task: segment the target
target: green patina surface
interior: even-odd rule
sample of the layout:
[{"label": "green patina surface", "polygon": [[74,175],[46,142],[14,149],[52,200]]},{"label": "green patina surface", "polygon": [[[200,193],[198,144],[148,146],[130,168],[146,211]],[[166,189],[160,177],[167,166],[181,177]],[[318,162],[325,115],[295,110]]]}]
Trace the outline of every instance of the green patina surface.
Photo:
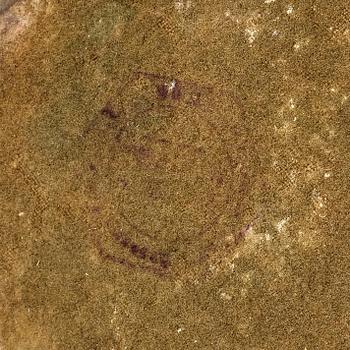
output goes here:
[{"label": "green patina surface", "polygon": [[348,203],[349,181],[349,100],[350,6],[346,0],[274,1],[250,0],[234,1],[28,1],[14,3],[0,0],[0,160],[1,237],[0,256],[0,349],[107,349],[111,350],[196,349],[261,350],[266,349],[346,349],[350,347]]}]

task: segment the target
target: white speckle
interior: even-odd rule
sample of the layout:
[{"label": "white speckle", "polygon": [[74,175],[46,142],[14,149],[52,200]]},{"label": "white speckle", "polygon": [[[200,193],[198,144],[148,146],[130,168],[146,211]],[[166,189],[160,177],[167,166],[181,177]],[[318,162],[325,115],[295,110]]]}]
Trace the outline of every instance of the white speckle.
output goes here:
[{"label": "white speckle", "polygon": [[184,2],[182,1],[175,1],[174,6],[177,11],[179,11],[183,10],[184,6]]},{"label": "white speckle", "polygon": [[225,17],[230,17],[231,13],[231,11],[230,10],[226,10],[224,14],[225,14]]},{"label": "white speckle", "polygon": [[184,0],[179,0],[174,2],[174,6],[177,11],[181,12],[186,9],[189,9],[191,5],[191,1],[189,0],[185,4]]},{"label": "white speckle", "polygon": [[264,2],[265,4],[269,4],[274,2],[277,0],[265,0]]},{"label": "white speckle", "polygon": [[314,190],[312,195],[312,199],[314,206],[317,209],[315,210],[323,208],[327,199],[326,197],[322,196],[315,190]]},{"label": "white speckle", "polygon": [[333,93],[335,93],[337,90],[333,87],[329,90]]},{"label": "white speckle", "polygon": [[295,126],[292,121],[284,120],[286,121],[283,121],[282,125],[278,126],[274,125],[275,132],[280,134],[284,136],[287,136],[291,134],[294,130]]},{"label": "white speckle", "polygon": [[252,279],[253,275],[253,271],[251,270],[245,273],[241,276],[242,280],[245,284],[251,284]]},{"label": "white speckle", "polygon": [[173,91],[176,85],[176,80],[172,80],[172,81],[169,85],[168,90],[169,92]]},{"label": "white speckle", "polygon": [[[17,168],[19,164],[19,160],[18,159],[16,159],[14,160],[9,164],[14,168]],[[1,33],[1,29],[0,31]]]},{"label": "white speckle", "polygon": [[40,260],[38,260],[36,264],[36,266],[39,266],[40,262]]},{"label": "white speckle", "polygon": [[290,217],[286,217],[288,218],[284,218],[281,220],[276,224],[276,228],[279,233],[281,233],[285,230],[285,226],[290,219]]},{"label": "white speckle", "polygon": [[304,37],[305,38],[300,38],[296,40],[293,46],[294,50],[297,51],[302,48],[307,46],[309,44],[310,40],[310,38]]},{"label": "white speckle", "polygon": [[210,264],[209,267],[209,271],[213,273],[217,273],[219,271],[218,267],[212,264]]},{"label": "white speckle", "polygon": [[342,104],[346,102],[348,100],[349,96],[345,95],[343,95],[341,101]]},{"label": "white speckle", "polygon": [[334,138],[336,135],[336,133],[334,129],[330,129],[332,130],[329,130],[329,138]]},{"label": "white speckle", "polygon": [[254,27],[250,27],[245,29],[245,34],[249,43],[251,44],[256,40],[256,36],[258,32]]},{"label": "white speckle", "polygon": [[286,13],[289,15],[291,15],[293,13],[294,9],[293,5],[291,4],[290,3],[287,7],[287,9]]},{"label": "white speckle", "polygon": [[23,212],[22,212],[18,213],[19,218],[20,217],[22,217],[26,214]]},{"label": "white speckle", "polygon": [[296,182],[296,178],[297,174],[296,170],[292,170],[289,174],[289,176],[288,176],[291,182],[294,183]]},{"label": "white speckle", "polygon": [[324,178],[328,178],[332,175],[331,174],[330,172],[326,172],[324,175]]},{"label": "white speckle", "polygon": [[88,273],[85,273],[85,276],[88,276]]},{"label": "white speckle", "polygon": [[183,329],[182,328],[178,328],[177,331],[177,333],[179,333],[183,331]]},{"label": "white speckle", "polygon": [[224,300],[228,301],[232,300],[232,296],[227,293],[223,292],[221,293],[220,294],[220,298]]},{"label": "white speckle", "polygon": [[294,50],[299,50],[301,45],[300,44],[299,42],[295,43],[293,46]]},{"label": "white speckle", "polygon": [[295,107],[295,103],[293,98],[290,98],[289,103],[289,105],[290,109],[294,109]]},{"label": "white speckle", "polygon": [[271,235],[269,234],[265,234],[265,239],[266,241],[270,241],[271,239]]},{"label": "white speckle", "polygon": [[272,33],[272,36],[276,36],[280,33],[279,32],[278,30],[274,30]]},{"label": "white speckle", "polygon": [[247,290],[246,288],[242,288],[241,291],[241,296],[244,297],[246,296],[248,291]]}]

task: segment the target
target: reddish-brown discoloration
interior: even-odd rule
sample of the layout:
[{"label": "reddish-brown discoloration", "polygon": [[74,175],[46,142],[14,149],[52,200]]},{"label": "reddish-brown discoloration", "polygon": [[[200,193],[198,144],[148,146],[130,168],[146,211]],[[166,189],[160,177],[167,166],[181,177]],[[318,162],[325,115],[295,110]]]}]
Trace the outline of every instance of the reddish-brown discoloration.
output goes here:
[{"label": "reddish-brown discoloration", "polygon": [[124,258],[120,258],[107,252],[102,246],[100,241],[96,239],[96,243],[99,256],[103,259],[114,263],[115,264],[123,265],[129,268],[133,268],[132,269],[136,268],[136,265],[132,263],[131,263]]},{"label": "reddish-brown discoloration", "polygon": [[137,258],[153,264],[158,266],[163,269],[168,269],[170,266],[170,261],[169,257],[166,253],[162,252],[156,252],[152,251],[146,247],[142,246],[131,240],[127,237],[124,237],[121,232],[115,232],[114,235],[116,242],[120,244],[124,248],[128,250],[131,254]]},{"label": "reddish-brown discoloration", "polygon": [[[214,92],[214,88],[191,81],[154,73],[138,71],[134,73],[130,79],[121,89],[117,97],[119,98],[118,104],[120,113],[116,113],[109,101],[101,110],[99,114],[114,120],[118,119],[118,133],[117,138],[121,145],[120,149],[130,154],[136,158],[137,162],[146,163],[152,159],[152,149],[148,142],[152,135],[147,135],[148,139],[144,139],[140,142],[134,142],[133,138],[128,139],[128,128],[134,127],[132,118],[136,115],[146,119],[149,111],[155,109],[173,108],[180,106],[187,108],[198,108],[206,96]],[[130,237],[141,237],[149,242],[154,242],[154,236],[134,223],[132,219],[125,217],[119,213],[123,220],[133,234],[127,234],[128,231],[118,231],[112,234],[114,245],[109,245],[109,248],[103,247],[99,242],[99,254],[104,260],[133,269],[140,269],[160,275],[169,275],[172,266],[169,254],[164,252],[154,251],[149,246],[142,245]],[[233,237],[235,244],[228,249],[234,249],[245,237],[251,225],[248,225]],[[137,109],[138,105],[126,105],[126,103],[132,103],[139,95],[145,103],[141,104],[141,110]],[[224,176],[217,176],[214,180],[219,188],[224,185]],[[172,142],[164,138],[152,141],[166,145]],[[211,250],[217,245],[208,248],[208,255],[214,254]],[[119,252],[120,256],[112,254],[114,249]],[[206,149],[198,148],[198,152],[204,153]],[[133,137],[133,128],[129,134]],[[148,90],[143,92],[140,87]],[[127,183],[120,185],[125,188]],[[129,93],[137,95],[130,97]],[[126,139],[121,137],[126,134]],[[152,191],[152,197],[156,198]],[[114,123],[109,125],[113,127]]]},{"label": "reddish-brown discoloration", "polygon": [[175,84],[172,91],[172,99],[177,100],[179,100],[181,97],[181,85],[179,81],[178,80],[174,80]]},{"label": "reddish-brown discoloration", "polygon": [[180,79],[175,79],[171,76],[161,75],[153,73],[141,71],[137,71],[135,74],[136,79],[143,77],[149,80],[155,84],[156,88],[157,96],[160,100],[164,100],[169,97],[175,101],[182,101],[188,104],[196,106],[200,104],[201,97],[208,93],[213,93],[213,87],[197,83],[193,81],[184,80]]},{"label": "reddish-brown discoloration", "polygon": [[[114,254],[109,250],[113,249],[113,245],[109,248],[104,247],[99,237],[96,235],[97,231],[95,233],[92,237],[94,243],[97,249],[98,254],[101,259],[107,262],[123,266],[131,270],[137,270],[139,269],[154,274],[159,277],[169,276],[171,265],[171,261],[168,253],[155,251],[145,246],[139,244],[126,235],[121,230],[117,230],[111,235],[116,246],[114,247],[120,246],[122,249],[119,255]],[[138,229],[134,224],[131,228]],[[142,234],[143,231],[141,229],[137,231]]]},{"label": "reddish-brown discoloration", "polygon": [[238,245],[246,236],[252,226],[253,225],[249,224],[247,225],[237,233],[234,237],[235,244]]},{"label": "reddish-brown discoloration", "polygon": [[167,98],[168,94],[168,88],[165,84],[161,84],[157,86],[157,92],[159,99],[163,100]]},{"label": "reddish-brown discoloration", "polygon": [[114,111],[113,107],[112,106],[108,101],[105,106],[100,110],[101,115],[102,115],[109,118],[113,119],[117,119],[118,115],[118,113]]}]

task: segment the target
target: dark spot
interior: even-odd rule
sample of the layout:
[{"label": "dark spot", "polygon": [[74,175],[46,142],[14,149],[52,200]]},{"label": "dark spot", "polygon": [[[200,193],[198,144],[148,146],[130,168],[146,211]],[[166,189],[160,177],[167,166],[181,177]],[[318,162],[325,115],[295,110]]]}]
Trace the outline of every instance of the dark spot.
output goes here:
[{"label": "dark spot", "polygon": [[119,179],[119,183],[122,188],[125,189],[128,185],[128,181],[124,179]]},{"label": "dark spot", "polygon": [[139,254],[140,258],[145,259],[147,254],[147,249],[143,247],[139,250]]},{"label": "dark spot", "polygon": [[110,103],[108,102],[100,111],[101,115],[102,115],[111,119],[117,119],[118,115],[118,113],[114,111],[114,110]]},{"label": "dark spot", "polygon": [[92,207],[91,211],[95,214],[99,214],[101,212],[101,208],[96,206]]},{"label": "dark spot", "polygon": [[138,250],[138,246],[136,244],[132,244],[130,248],[130,249],[133,254],[137,254]]},{"label": "dark spot", "polygon": [[168,94],[168,87],[164,84],[162,84],[157,86],[157,94],[159,98],[163,100],[167,98]]},{"label": "dark spot", "polygon": [[172,99],[179,100],[181,97],[181,90],[180,83],[176,80],[175,79],[175,84],[173,89],[172,92]]},{"label": "dark spot", "polygon": [[222,176],[218,176],[217,179],[217,184],[220,186],[222,186],[224,182],[224,180]]},{"label": "dark spot", "polygon": [[145,259],[147,254],[147,249],[143,247],[139,247],[138,245],[134,244],[132,244],[130,249],[133,255],[134,255],[142,259]]},{"label": "dark spot", "polygon": [[116,141],[119,142],[120,142],[122,137],[126,130],[126,128],[124,127],[120,127],[115,136]]},{"label": "dark spot", "polygon": [[104,252],[103,251],[103,255],[101,257],[114,263],[114,264],[118,264],[123,265],[129,268],[135,268],[135,265],[129,262],[124,258],[120,258],[108,253]]},{"label": "dark spot", "polygon": [[166,269],[170,266],[170,262],[168,256],[164,253],[159,253],[157,254],[155,253],[149,256],[149,260],[154,264],[159,265],[161,268]]},{"label": "dark spot", "polygon": [[162,256],[161,255],[159,263],[162,268],[166,269],[170,266],[170,262],[168,257]]},{"label": "dark spot", "polygon": [[152,254],[153,255],[150,255],[149,259],[152,263],[157,264],[158,262],[158,257],[156,255]]},{"label": "dark spot", "polygon": [[92,61],[96,61],[98,58],[97,54],[93,53],[95,54],[90,55],[90,60]]},{"label": "dark spot", "polygon": [[95,165],[91,163],[89,166],[89,169],[92,171],[96,171],[96,166]]},{"label": "dark spot", "polygon": [[125,238],[121,238],[120,241],[120,243],[123,247],[128,248],[129,248],[131,243],[129,239]]},{"label": "dark spot", "polygon": [[249,223],[248,225],[247,225],[239,232],[235,236],[235,244],[239,244],[246,236],[251,226]]}]

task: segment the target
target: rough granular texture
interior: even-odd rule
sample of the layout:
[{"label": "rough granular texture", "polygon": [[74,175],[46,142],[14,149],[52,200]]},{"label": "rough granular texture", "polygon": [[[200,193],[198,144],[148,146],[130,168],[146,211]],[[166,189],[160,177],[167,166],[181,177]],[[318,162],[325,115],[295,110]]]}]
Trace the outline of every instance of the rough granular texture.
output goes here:
[{"label": "rough granular texture", "polygon": [[127,350],[289,350],[350,349],[349,207],[350,135],[350,3],[346,0],[201,0],[85,1],[59,0],[0,0],[0,162],[1,235],[0,256],[0,350]]}]

